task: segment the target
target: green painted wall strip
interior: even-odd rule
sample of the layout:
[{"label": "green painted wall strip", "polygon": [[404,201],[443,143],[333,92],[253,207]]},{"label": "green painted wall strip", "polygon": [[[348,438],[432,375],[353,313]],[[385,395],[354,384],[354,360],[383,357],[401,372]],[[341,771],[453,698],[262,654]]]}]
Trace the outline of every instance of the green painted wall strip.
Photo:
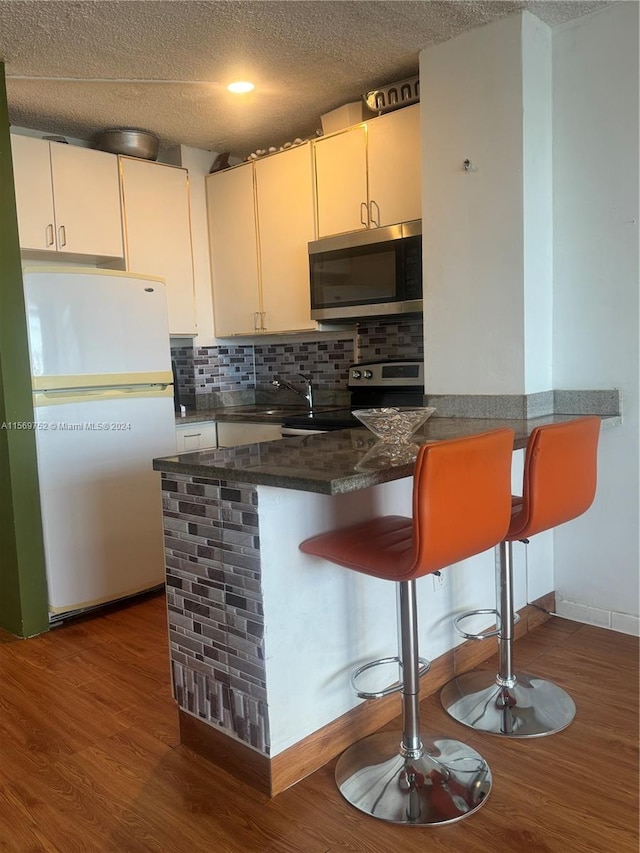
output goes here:
[{"label": "green painted wall strip", "polygon": [[2,426],[12,422],[32,423],[33,419],[27,334],[14,191],[4,65],[0,62],[0,627],[16,635],[26,637],[47,630],[49,626],[45,566],[36,459],[35,431],[27,429],[10,429]]}]

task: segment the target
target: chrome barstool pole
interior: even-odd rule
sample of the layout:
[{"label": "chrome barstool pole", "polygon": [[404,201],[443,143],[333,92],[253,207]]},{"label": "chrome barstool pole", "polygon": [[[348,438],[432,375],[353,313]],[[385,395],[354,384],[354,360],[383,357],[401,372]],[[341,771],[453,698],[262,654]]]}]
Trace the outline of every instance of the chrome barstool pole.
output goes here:
[{"label": "chrome barstool pole", "polygon": [[419,696],[417,609],[416,596],[416,580],[408,582],[402,582],[398,584],[400,600],[401,657],[403,678],[402,703],[403,729],[402,750],[405,757],[420,757],[422,750],[419,728]]},{"label": "chrome barstool pole", "polygon": [[498,633],[499,657],[499,669],[497,677],[498,683],[504,687],[513,687],[515,683],[515,676],[513,670],[513,647],[515,616],[513,593],[513,563],[512,542],[501,542],[495,551],[497,598],[499,603],[498,612],[499,629]]}]

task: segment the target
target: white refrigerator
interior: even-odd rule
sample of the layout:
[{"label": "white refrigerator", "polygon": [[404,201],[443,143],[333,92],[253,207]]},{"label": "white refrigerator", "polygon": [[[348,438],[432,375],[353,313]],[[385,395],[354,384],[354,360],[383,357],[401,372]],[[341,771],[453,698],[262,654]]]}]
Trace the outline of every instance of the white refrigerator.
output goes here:
[{"label": "white refrigerator", "polygon": [[32,381],[35,432],[48,591],[50,620],[151,589],[164,583],[163,534],[159,475],[152,470],[152,458],[176,453],[174,404],[165,283],[161,280],[125,273],[75,267],[35,268],[23,269]]}]

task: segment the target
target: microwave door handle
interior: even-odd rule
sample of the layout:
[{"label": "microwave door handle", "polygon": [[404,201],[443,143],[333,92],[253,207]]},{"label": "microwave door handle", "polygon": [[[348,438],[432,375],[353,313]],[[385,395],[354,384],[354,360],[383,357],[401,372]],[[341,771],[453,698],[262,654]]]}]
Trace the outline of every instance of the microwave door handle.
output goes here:
[{"label": "microwave door handle", "polygon": [[369,225],[368,207],[366,202],[361,202],[361,212],[360,221],[366,229]]},{"label": "microwave door handle", "polygon": [[[380,227],[380,210],[379,206],[376,201],[372,199],[370,202],[370,219],[372,223],[375,227]],[[377,212],[377,220],[374,214],[374,205]]]}]

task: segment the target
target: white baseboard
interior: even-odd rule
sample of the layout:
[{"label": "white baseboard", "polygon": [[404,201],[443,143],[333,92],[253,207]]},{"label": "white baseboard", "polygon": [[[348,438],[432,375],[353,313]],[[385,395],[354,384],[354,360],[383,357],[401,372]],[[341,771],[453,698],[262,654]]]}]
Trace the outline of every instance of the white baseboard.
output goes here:
[{"label": "white baseboard", "polygon": [[558,598],[556,602],[556,611],[558,615],[574,621],[606,628],[634,636],[640,636],[640,616],[602,609],[564,600]]}]

